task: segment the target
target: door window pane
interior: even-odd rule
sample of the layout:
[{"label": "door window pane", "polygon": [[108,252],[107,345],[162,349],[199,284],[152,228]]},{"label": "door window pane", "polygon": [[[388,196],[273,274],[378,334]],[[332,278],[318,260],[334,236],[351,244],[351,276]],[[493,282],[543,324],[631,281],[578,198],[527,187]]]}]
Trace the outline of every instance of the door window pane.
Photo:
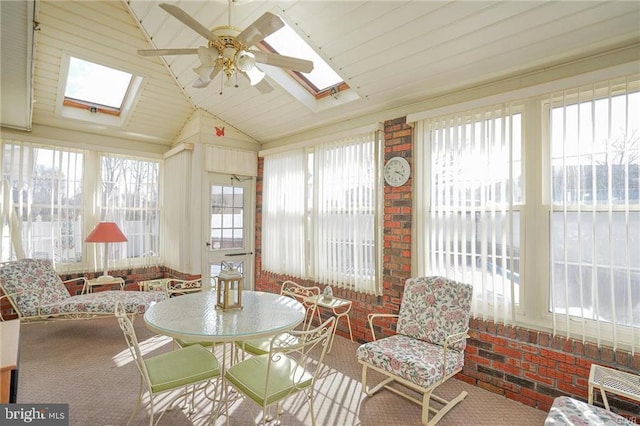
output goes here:
[{"label": "door window pane", "polygon": [[243,230],[244,200],[244,189],[240,187],[217,185],[211,185],[211,220],[210,241],[212,249],[228,249],[241,248],[245,247]]}]

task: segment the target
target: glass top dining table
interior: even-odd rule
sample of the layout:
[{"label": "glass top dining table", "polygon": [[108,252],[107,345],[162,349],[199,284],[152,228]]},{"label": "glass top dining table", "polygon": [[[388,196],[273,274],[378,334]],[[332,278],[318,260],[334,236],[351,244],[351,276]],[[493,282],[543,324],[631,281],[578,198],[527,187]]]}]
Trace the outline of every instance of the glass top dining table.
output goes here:
[{"label": "glass top dining table", "polygon": [[205,291],[171,298],[154,304],[148,308],[144,315],[144,320],[147,327],[157,333],[189,341],[231,342],[271,336],[284,331],[293,329],[305,319],[305,308],[300,302],[292,298],[272,293],[253,291],[242,291],[242,309],[232,309],[224,310],[216,306],[217,302],[217,295],[215,291]]}]

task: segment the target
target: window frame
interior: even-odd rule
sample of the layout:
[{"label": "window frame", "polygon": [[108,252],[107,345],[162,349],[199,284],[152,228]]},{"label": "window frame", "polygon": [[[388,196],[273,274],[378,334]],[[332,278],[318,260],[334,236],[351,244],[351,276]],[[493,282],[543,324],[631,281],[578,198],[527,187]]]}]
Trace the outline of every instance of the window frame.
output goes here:
[{"label": "window frame", "polygon": [[[25,147],[30,150],[35,149],[51,149],[58,152],[78,154],[82,155],[82,179],[80,183],[82,194],[82,201],[74,210],[79,212],[80,218],[80,229],[74,229],[75,233],[79,234],[78,244],[81,248],[81,260],[72,262],[60,262],[55,259],[55,248],[51,255],[58,272],[62,273],[92,270],[102,262],[102,244],[88,244],[83,241],[91,230],[102,218],[101,213],[102,203],[92,201],[101,199],[101,157],[106,156],[112,156],[117,154],[108,153],[102,154],[96,151],[78,149],[61,145],[54,146],[8,139],[2,139],[0,143],[0,156],[4,160],[4,150],[5,144]],[[157,190],[158,198],[158,204],[156,209],[158,216],[158,252],[162,249],[163,230],[161,226],[163,163],[161,159],[148,157],[120,155],[119,156],[135,161],[154,162],[158,164]],[[145,266],[161,264],[163,258],[160,252],[154,256],[144,257],[129,257],[125,259],[110,259],[109,264],[110,269],[126,267]],[[5,230],[3,227],[3,244],[11,241],[6,238],[11,236],[11,229],[6,229],[8,235],[4,234]],[[16,254],[11,247],[5,254],[11,253],[13,258]],[[23,250],[32,243],[22,241]],[[31,205],[25,208],[30,209]]]},{"label": "window frame", "polygon": [[[523,194],[522,204],[513,206],[520,209],[521,239],[520,304],[515,310],[515,325],[567,335],[574,338],[596,342],[622,348],[628,348],[640,341],[640,329],[617,324],[617,337],[612,337],[611,324],[602,322],[598,324],[593,321],[584,324],[584,338],[581,330],[583,320],[569,317],[570,327],[568,334],[564,325],[549,310],[551,253],[549,246],[551,237],[550,223],[552,210],[550,189],[551,169],[550,141],[548,127],[549,116],[544,103],[549,100],[549,94],[564,90],[570,90],[586,84],[594,84],[628,76],[637,76],[637,69],[630,65],[609,68],[586,75],[579,75],[485,98],[480,98],[408,116],[408,123],[416,123],[416,136],[421,132],[422,120],[482,106],[489,106],[502,102],[508,102],[521,107],[523,128],[522,164]],[[415,233],[417,227],[414,226],[413,274],[424,272],[418,269],[418,247],[424,244],[424,237]],[[414,182],[424,178],[424,174],[429,172],[416,161]],[[420,206],[424,206],[427,194],[414,193],[417,216]]]},{"label": "window frame", "polygon": [[[60,76],[58,84],[56,104],[55,105],[55,114],[57,117],[76,120],[119,128],[124,127],[137,101],[144,83],[143,77],[133,72],[112,66],[84,56],[73,55],[68,53],[63,53],[60,66]],[[70,64],[71,58],[74,58],[101,66],[124,72],[131,75],[131,78],[122,102],[119,108],[116,108],[88,101],[67,97],[65,95],[69,73]]]}]

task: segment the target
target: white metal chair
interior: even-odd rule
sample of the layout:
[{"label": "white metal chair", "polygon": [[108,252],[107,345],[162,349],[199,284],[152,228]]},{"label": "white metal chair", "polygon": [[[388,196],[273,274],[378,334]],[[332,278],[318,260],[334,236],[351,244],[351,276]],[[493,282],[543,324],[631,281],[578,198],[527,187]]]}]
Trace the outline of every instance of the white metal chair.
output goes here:
[{"label": "white metal chair", "polygon": [[[306,316],[301,328],[303,330],[308,330],[311,326],[313,317],[317,311],[318,300],[309,301],[309,299],[320,294],[320,287],[308,287],[302,286],[292,281],[288,280],[282,283],[280,295],[291,297],[299,301],[305,306],[306,312]],[[237,346],[247,353],[254,355],[261,355],[269,352],[270,345],[272,337],[256,339],[245,341],[237,342]],[[295,340],[294,336],[290,335],[288,339]],[[280,337],[284,340],[284,335]]]},{"label": "white metal chair", "polygon": [[[136,404],[127,424],[130,424],[141,404],[144,393],[148,393],[150,410],[149,426],[154,426],[154,398],[159,394],[182,389],[186,392],[191,387],[190,391],[195,392],[203,389],[220,376],[220,366],[214,354],[200,345],[193,345],[146,358],[142,356],[133,324],[125,311],[122,303],[118,302],[115,313],[133,358],[140,374],[140,388]],[[181,398],[185,394],[180,392],[175,399]],[[157,417],[156,425],[164,413]],[[216,392],[218,383],[214,383]],[[214,394],[212,401],[216,399]]]},{"label": "white metal chair", "polygon": [[[357,350],[357,357],[362,366],[362,382],[363,392],[370,396],[385,388],[422,406],[421,421],[423,425],[434,425],[451,409],[466,397],[467,393],[462,391],[456,398],[448,401],[433,394],[435,388],[462,370],[471,305],[472,286],[441,277],[427,277],[425,278],[411,278],[406,281],[399,314],[369,314],[369,321],[374,341],[361,345]],[[376,341],[373,320],[380,317],[397,318],[396,334]],[[366,386],[368,368],[388,377],[371,389]],[[397,388],[390,386],[394,381],[422,395],[422,401]],[[431,399],[442,405],[440,409],[430,406]],[[429,421],[429,411],[436,413]]]},{"label": "white metal chair", "polygon": [[172,278],[167,279],[166,287],[167,297],[174,297],[191,293],[203,291],[203,288],[201,279],[189,280],[184,280]]},{"label": "white metal chair", "polygon": [[[316,423],[313,404],[314,396],[314,384],[322,366],[324,357],[335,325],[335,318],[331,317],[317,328],[300,331],[293,331],[277,335],[270,341],[269,350],[266,354],[254,356],[240,362],[226,370],[225,375],[226,383],[234,387],[244,398],[252,401],[262,408],[262,425],[269,419],[267,411],[270,406],[275,405],[276,417],[276,424],[279,424],[280,408],[280,402],[292,395],[301,392],[306,392],[309,405],[312,426]],[[229,413],[228,405],[225,412]],[[227,396],[227,405],[230,401]]]}]

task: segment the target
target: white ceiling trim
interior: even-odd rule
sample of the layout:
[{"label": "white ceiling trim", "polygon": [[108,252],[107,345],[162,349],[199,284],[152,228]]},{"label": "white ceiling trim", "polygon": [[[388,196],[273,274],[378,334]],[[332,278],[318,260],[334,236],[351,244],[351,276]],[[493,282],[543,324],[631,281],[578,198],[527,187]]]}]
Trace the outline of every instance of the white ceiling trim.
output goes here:
[{"label": "white ceiling trim", "polygon": [[303,141],[288,144],[284,146],[259,151],[257,156],[261,157],[291,150],[310,147],[325,142],[338,140],[357,135],[384,130],[384,126],[382,122],[360,127],[344,131],[326,135]]},{"label": "white ceiling trim", "polygon": [[546,95],[553,92],[587,84],[591,84],[606,80],[622,77],[640,72],[640,61],[617,66],[563,79],[537,85],[499,94],[444,107],[413,113],[406,116],[407,123],[414,123],[422,120],[490,106],[505,103],[523,100],[530,98]]}]

